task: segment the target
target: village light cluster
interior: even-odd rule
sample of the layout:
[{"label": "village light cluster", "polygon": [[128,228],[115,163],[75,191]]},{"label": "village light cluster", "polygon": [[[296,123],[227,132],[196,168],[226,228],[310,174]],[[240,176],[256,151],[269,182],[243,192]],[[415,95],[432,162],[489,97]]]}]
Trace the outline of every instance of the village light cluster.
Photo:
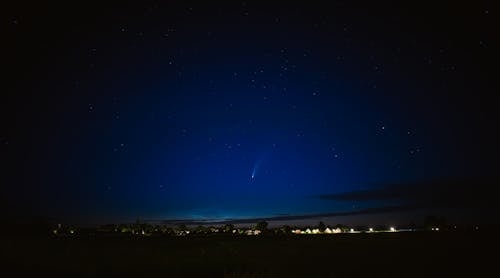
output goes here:
[{"label": "village light cluster", "polygon": [[[205,227],[199,226],[195,228],[182,227],[174,228],[161,227],[159,226],[155,227],[148,225],[142,225],[142,227],[129,226],[109,228],[103,227],[97,228],[91,231],[90,235],[115,233],[113,234],[127,234],[135,236],[169,235],[178,236],[209,234],[227,234],[249,236],[257,236],[263,234],[278,234],[309,235],[324,234],[359,233],[396,232],[411,231],[407,229],[398,230],[394,227],[391,227],[387,230],[376,230],[372,228],[357,230],[345,227],[341,228],[338,227],[334,228],[327,227],[323,229],[315,228],[288,228],[284,227],[260,230],[256,228],[236,228],[231,225],[226,225],[222,227]],[[59,224],[56,229],[52,229],[52,234],[56,236],[76,236],[86,233],[82,230],[78,230],[75,228],[67,228],[63,227]],[[437,231],[439,228],[432,228],[433,231]]]},{"label": "village light cluster", "polygon": [[342,230],[339,228],[331,229],[327,227],[324,231],[320,231],[319,229],[312,229],[308,228],[304,230],[298,229],[293,230],[292,233],[295,234],[333,234],[342,233]]},{"label": "village light cluster", "polygon": [[[456,226],[450,226],[451,228],[432,226],[417,228],[397,228],[393,225],[386,228],[379,228],[369,227],[356,229],[338,224],[334,227],[329,227],[320,221],[319,225],[312,227],[293,227],[289,226],[273,227],[268,228],[267,222],[261,221],[255,225],[248,227],[236,227],[232,224],[225,224],[221,226],[205,226],[201,225],[188,227],[187,225],[182,224],[175,227],[164,224],[153,225],[148,223],[122,224],[116,225],[110,224],[92,228],[87,228],[57,224],[48,231],[52,236],[59,237],[75,237],[88,236],[92,237],[102,235],[130,236],[134,237],[141,236],[190,236],[219,235],[246,236],[273,235],[298,235],[361,234],[390,233],[424,231],[432,231],[436,232],[441,231],[460,231]],[[479,226],[468,227],[469,230],[479,231]]]}]

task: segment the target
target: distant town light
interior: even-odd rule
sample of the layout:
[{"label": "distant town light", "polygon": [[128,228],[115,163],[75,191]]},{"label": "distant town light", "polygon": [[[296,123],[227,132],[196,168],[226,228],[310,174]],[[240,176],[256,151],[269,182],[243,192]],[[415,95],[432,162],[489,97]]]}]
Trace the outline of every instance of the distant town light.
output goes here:
[{"label": "distant town light", "polygon": [[439,228],[435,228],[436,231],[439,231]]},{"label": "distant town light", "polygon": [[373,228],[369,228],[369,232],[373,232],[374,231]]},{"label": "distant town light", "polygon": [[394,227],[390,227],[390,231],[393,232],[395,232],[396,231]]},{"label": "distant town light", "polygon": [[354,229],[351,228],[350,231],[352,234],[354,231]]}]

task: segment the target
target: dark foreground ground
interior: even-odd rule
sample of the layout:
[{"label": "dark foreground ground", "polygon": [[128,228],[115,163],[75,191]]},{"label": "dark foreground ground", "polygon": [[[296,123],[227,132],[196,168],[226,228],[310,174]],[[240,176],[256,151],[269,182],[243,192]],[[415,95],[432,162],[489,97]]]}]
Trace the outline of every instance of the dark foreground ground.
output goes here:
[{"label": "dark foreground ground", "polygon": [[493,266],[498,248],[493,246],[495,235],[491,233],[461,233],[422,232],[416,233],[353,234],[335,235],[304,235],[285,237],[244,237],[222,236],[159,238],[96,238],[92,239],[58,238],[45,239],[4,237],[1,241],[2,271],[15,275],[11,277],[52,277],[57,276],[72,277],[273,277],[469,277],[496,276],[498,268]]}]

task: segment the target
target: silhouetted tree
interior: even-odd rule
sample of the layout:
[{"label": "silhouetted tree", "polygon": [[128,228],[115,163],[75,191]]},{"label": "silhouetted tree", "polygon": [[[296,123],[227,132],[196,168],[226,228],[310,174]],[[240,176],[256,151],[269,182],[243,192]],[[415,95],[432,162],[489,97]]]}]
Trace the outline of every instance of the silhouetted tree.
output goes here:
[{"label": "silhouetted tree", "polygon": [[339,229],[344,232],[348,231],[350,229],[346,226],[341,224],[337,224],[336,226],[335,224],[335,229]]},{"label": "silhouetted tree", "polygon": [[370,228],[368,226],[362,225],[357,225],[357,226],[353,228],[357,231],[366,231]]},{"label": "silhouetted tree", "polygon": [[174,233],[174,229],[170,227],[165,227],[162,229],[162,233],[168,235],[173,235]]},{"label": "silhouetted tree", "polygon": [[292,230],[292,228],[290,226],[286,225],[285,225],[280,229],[282,230],[284,234],[290,234]]},{"label": "silhouetted tree", "polygon": [[200,234],[202,233],[206,233],[208,229],[205,227],[201,225],[200,225],[196,227],[195,232]]},{"label": "silhouetted tree", "polygon": [[317,227],[318,227],[318,229],[322,232],[326,229],[326,225],[321,221],[320,221]]},{"label": "silhouetted tree", "polygon": [[224,224],[223,231],[226,233],[231,233],[234,229],[234,225],[232,224],[226,224],[225,226]]},{"label": "silhouetted tree", "polygon": [[261,221],[256,224],[255,229],[259,230],[263,232],[267,230],[268,224],[266,221]]}]

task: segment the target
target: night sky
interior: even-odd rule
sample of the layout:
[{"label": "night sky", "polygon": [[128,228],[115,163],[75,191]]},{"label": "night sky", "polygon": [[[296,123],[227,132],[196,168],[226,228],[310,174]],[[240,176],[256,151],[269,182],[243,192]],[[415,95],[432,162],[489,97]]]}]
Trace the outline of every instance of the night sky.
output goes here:
[{"label": "night sky", "polygon": [[497,31],[498,11],[487,2],[475,1],[462,6],[456,2],[429,5],[418,2],[412,6],[327,1],[329,4],[255,4],[251,2],[212,3],[181,1],[142,1],[134,4],[92,5],[87,2],[56,5],[22,3],[2,9],[2,55],[3,79],[0,139],[2,210],[13,217],[36,216],[82,223],[124,222],[140,219],[180,219],[202,221],[255,218],[298,220],[316,216],[333,217],[338,214],[369,216],[371,211],[409,215],[416,210],[472,220],[497,207],[493,193],[498,184],[498,103],[495,98],[497,79]]}]

